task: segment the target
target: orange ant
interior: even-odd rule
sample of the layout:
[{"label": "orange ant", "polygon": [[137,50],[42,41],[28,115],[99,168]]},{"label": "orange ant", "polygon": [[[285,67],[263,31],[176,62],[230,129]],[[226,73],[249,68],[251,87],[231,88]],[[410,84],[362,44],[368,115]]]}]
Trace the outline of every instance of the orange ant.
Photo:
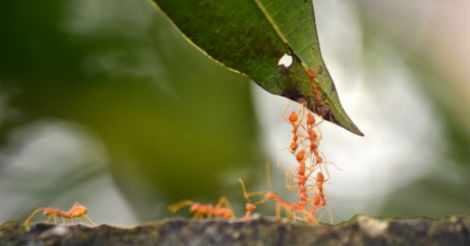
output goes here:
[{"label": "orange ant", "polygon": [[[240,177],[238,180],[240,183],[241,184],[244,196],[247,202],[245,206],[246,212],[244,217],[242,218],[245,219],[250,219],[254,210],[256,209],[256,204],[260,203],[252,203],[250,200],[250,195],[247,193],[245,185],[242,179]],[[260,192],[256,192],[258,193],[262,194]],[[251,193],[252,195],[256,193]]]},{"label": "orange ant", "polygon": [[77,202],[76,202],[69,211],[62,211],[59,209],[51,207],[42,208],[38,208],[33,211],[23,223],[25,225],[29,224],[29,223],[35,215],[42,211],[44,216],[49,216],[45,223],[49,223],[53,218],[54,224],[58,224],[58,217],[63,218],[63,224],[66,225],[66,220],[70,218],[73,222],[73,224],[77,224],[75,218],[79,218],[82,225],[83,223],[82,217],[92,226],[95,226],[91,219],[86,215],[88,211],[86,207]]},{"label": "orange ant", "polygon": [[[308,194],[304,204],[300,203],[292,203],[282,199],[279,195],[272,191],[272,185],[270,175],[270,168],[269,163],[266,167],[267,179],[270,192],[266,192],[262,200],[255,204],[260,204],[265,202],[268,200],[274,200],[276,204],[275,210],[277,218],[281,218],[281,209],[284,209],[287,217],[294,219],[294,220],[299,218],[296,215],[297,212],[300,212],[304,214],[304,218],[310,216],[306,208],[306,204],[308,200]],[[302,158],[302,154],[296,154],[300,160]],[[303,153],[300,150],[299,153]]]},{"label": "orange ant", "polygon": [[[276,217],[279,218],[281,217],[281,206],[285,210],[287,215],[289,216],[292,215],[294,208],[294,204],[290,203],[291,202],[286,201],[280,197],[280,196],[273,192],[267,192],[264,197],[263,201],[270,200],[274,200],[276,203]],[[296,208],[300,209],[300,207],[298,205]]]},{"label": "orange ant", "polygon": [[230,205],[228,201],[225,197],[221,197],[215,207],[211,204],[204,204],[195,202],[188,200],[183,200],[175,203],[169,206],[170,211],[174,213],[186,206],[190,206],[189,210],[194,214],[194,218],[204,218],[205,215],[208,219],[213,217],[218,218],[234,218],[235,216],[233,210]]},{"label": "orange ant", "polygon": [[303,207],[305,207],[308,201],[308,193],[306,183],[309,178],[310,174],[306,175],[307,171],[306,162],[305,164],[306,156],[305,152],[304,150],[300,150],[296,155],[296,159],[299,165],[297,166],[296,171],[296,177],[297,187],[299,190],[299,194],[300,200],[298,204]]},{"label": "orange ant", "polygon": [[283,113],[283,119],[289,123],[292,127],[292,139],[290,144],[289,147],[290,152],[293,153],[297,150],[299,146],[298,141],[300,136],[298,132],[299,127],[301,126],[304,115],[304,107],[299,111],[298,112],[292,111],[287,118],[286,115],[288,107],[288,105],[287,105]]},{"label": "orange ant", "polygon": [[282,206],[285,210],[287,215],[290,216],[292,213],[292,209],[293,211],[292,205],[288,202],[282,199],[282,198],[272,191],[272,186],[271,175],[270,166],[268,162],[266,165],[266,170],[267,182],[269,190],[269,192],[266,192],[262,200],[256,203],[259,204],[263,203],[269,200],[275,200],[276,204],[276,216],[279,220],[281,217],[281,208]]},{"label": "orange ant", "polygon": [[319,203],[320,207],[325,206],[326,204],[326,200],[324,191],[323,186],[323,185],[326,181],[326,180],[322,172],[318,172],[316,176],[316,180],[318,189],[318,194],[320,197],[320,201]]},{"label": "orange ant", "polygon": [[316,79],[316,74],[312,69],[308,68],[307,69],[307,76],[308,76],[310,80],[310,84],[312,91],[314,95],[314,101],[316,105],[319,105],[321,102],[320,92],[319,92],[315,81]]},{"label": "orange ant", "polygon": [[323,158],[319,155],[318,149],[319,143],[322,137],[322,135],[321,134],[316,132],[314,128],[316,127],[323,122],[322,120],[318,123],[316,123],[315,117],[312,112],[308,112],[306,118],[306,126],[307,138],[310,142],[308,146],[309,148],[309,158],[313,152],[313,154],[315,158],[315,163],[318,164],[322,162],[323,162]]},{"label": "orange ant", "polygon": [[[280,196],[273,192],[270,192],[266,193],[263,200],[258,203],[260,203],[264,202],[267,200],[274,200],[276,203],[276,217],[279,218],[281,217],[281,208],[284,208],[286,215],[294,220],[299,219],[306,219],[306,218],[311,221],[315,221],[312,217],[308,212],[304,206],[298,203],[293,203],[286,201],[280,197]],[[300,213],[304,214],[304,217],[298,217],[296,216],[296,212],[300,212]]]},{"label": "orange ant", "polygon": [[[318,87],[322,88],[322,84],[317,85],[315,81],[317,77],[317,75],[312,69],[308,68],[306,69],[307,73],[308,78],[309,76],[310,82],[310,86],[312,90],[314,98],[315,105],[314,110],[317,114],[323,118],[323,119],[328,118],[328,120],[334,122],[335,120],[334,116],[331,114],[329,105],[327,104],[322,103],[322,101],[320,93],[318,89]],[[317,70],[317,74],[322,74],[323,70],[323,66],[319,66]]]},{"label": "orange ant", "polygon": [[[321,171],[317,173],[316,178],[317,193],[312,199],[312,203],[311,210],[310,214],[313,216],[317,210],[325,206],[326,206],[327,203],[324,191],[323,185],[327,180]],[[330,209],[328,209],[328,213],[330,218],[330,223],[333,224],[333,217]],[[323,211],[320,216],[319,221],[323,213]]]}]

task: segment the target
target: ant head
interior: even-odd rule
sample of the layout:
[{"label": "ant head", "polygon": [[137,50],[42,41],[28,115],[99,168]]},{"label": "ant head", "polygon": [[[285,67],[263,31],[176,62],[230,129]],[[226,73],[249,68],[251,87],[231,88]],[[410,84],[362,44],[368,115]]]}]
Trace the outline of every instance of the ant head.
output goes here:
[{"label": "ant head", "polygon": [[316,176],[316,180],[321,183],[324,182],[325,179],[323,174],[321,173],[323,172],[318,172]]},{"label": "ant head", "polygon": [[200,210],[202,206],[202,204],[198,203],[193,203],[190,207],[190,211],[192,211],[192,212]]},{"label": "ant head", "polygon": [[251,203],[247,203],[246,206],[246,210],[248,211],[252,211],[257,208],[256,207],[255,205]]},{"label": "ant head", "polygon": [[301,150],[296,154],[296,160],[300,162],[305,160],[305,151]]},{"label": "ant head", "polygon": [[313,114],[312,113],[308,113],[307,116],[307,124],[310,125],[314,125],[315,123],[315,118]]},{"label": "ant head", "polygon": [[266,198],[264,199],[274,199],[278,196],[273,192],[267,192],[264,197]]},{"label": "ant head", "polygon": [[316,207],[317,206],[320,204],[321,199],[320,194],[319,196],[318,194],[314,196],[313,199],[313,203]]},{"label": "ant head", "polygon": [[291,112],[288,119],[289,119],[289,122],[292,123],[292,124],[297,122],[298,120],[298,116],[296,112]]},{"label": "ant head", "polygon": [[310,68],[307,69],[307,74],[310,79],[314,80],[316,76],[315,72]]},{"label": "ant head", "polygon": [[292,151],[296,151],[298,147],[298,143],[294,141],[292,143],[291,141],[290,148]]}]

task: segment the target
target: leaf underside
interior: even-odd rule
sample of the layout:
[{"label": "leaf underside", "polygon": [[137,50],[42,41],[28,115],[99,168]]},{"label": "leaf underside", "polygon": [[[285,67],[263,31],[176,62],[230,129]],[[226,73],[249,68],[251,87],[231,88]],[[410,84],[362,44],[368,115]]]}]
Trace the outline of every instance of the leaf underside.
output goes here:
[{"label": "leaf underside", "polygon": [[[358,135],[364,135],[348,116],[342,107],[331,77],[325,65],[321,55],[315,24],[314,12],[311,0],[297,0],[291,1],[275,0],[153,0],[157,6],[191,42],[203,52],[220,64],[253,80],[268,92],[286,97],[303,104],[318,115]],[[283,66],[278,66],[279,59],[285,54],[291,55],[293,59],[292,65],[287,68]]]}]

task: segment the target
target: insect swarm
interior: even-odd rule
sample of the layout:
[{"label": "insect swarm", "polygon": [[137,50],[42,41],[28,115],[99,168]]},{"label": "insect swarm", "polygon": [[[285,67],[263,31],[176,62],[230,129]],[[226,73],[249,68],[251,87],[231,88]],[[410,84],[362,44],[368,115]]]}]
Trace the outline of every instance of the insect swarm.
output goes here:
[{"label": "insect swarm", "polygon": [[[282,211],[287,219],[294,221],[301,221],[309,223],[318,223],[322,213],[318,217],[317,215],[327,204],[325,184],[329,179],[329,174],[324,156],[319,151],[320,142],[323,137],[318,127],[324,120],[318,121],[313,113],[306,107],[306,103],[300,103],[300,108],[289,112],[289,104],[284,108],[281,118],[291,126],[290,134],[291,132],[290,142],[288,146],[277,151],[278,154],[283,151],[287,151],[291,155],[297,164],[293,167],[287,169],[285,173],[285,187],[291,191],[295,191],[297,200],[291,201],[285,199],[276,192],[272,190],[269,171],[269,164],[267,168],[268,190],[258,192],[248,193],[245,184],[242,179],[238,180],[242,188],[243,195],[246,201],[245,206],[245,213],[243,217],[237,218],[228,200],[224,197],[220,198],[216,205],[210,204],[204,204],[188,200],[183,200],[170,205],[169,208],[172,212],[176,212],[184,207],[188,207],[194,218],[198,219],[209,218],[239,219],[246,220],[252,218],[253,212],[257,207],[270,201],[274,202],[275,206],[275,214],[277,218],[282,218]],[[321,103],[320,93],[317,89],[315,72],[309,68],[306,73],[310,79],[310,84],[317,103]],[[252,202],[251,199],[257,196],[261,199],[256,202]],[[281,163],[278,155],[277,166]]]},{"label": "insect swarm", "polygon": [[[248,193],[242,179],[239,179],[246,202],[245,207],[245,214],[241,219],[250,219],[257,206],[272,201],[275,203],[275,214],[277,218],[281,218],[284,210],[285,217],[293,221],[302,221],[310,223],[317,223],[321,216],[317,216],[318,212],[327,205],[325,185],[329,178],[329,175],[325,159],[321,154],[319,149],[320,143],[323,137],[318,127],[324,120],[317,121],[314,114],[307,107],[307,101],[301,99],[299,109],[289,112],[289,104],[287,104],[281,116],[283,120],[291,126],[291,134],[289,146],[278,150],[278,155],[277,166],[280,166],[279,152],[287,150],[296,162],[295,167],[287,169],[285,173],[285,186],[288,190],[296,192],[297,201],[288,201],[272,190],[270,183],[268,191],[253,193]],[[215,206],[211,204],[203,204],[187,200],[180,201],[170,206],[170,210],[174,212],[188,205],[190,212],[194,214],[194,218],[227,218],[234,219],[236,217],[227,199],[223,196]],[[311,89],[315,109],[329,107],[327,104],[322,104],[321,86],[318,82],[316,72],[309,68],[305,70],[308,78],[307,82]],[[261,200],[253,202],[249,199],[253,196],[262,196]],[[318,67],[317,73],[322,74],[322,68]],[[270,175],[267,171],[268,180],[270,180]],[[320,111],[320,116],[324,116]]]},{"label": "insect swarm", "polygon": [[[276,213],[276,217],[280,218],[281,209],[284,210],[288,219],[304,221],[312,223],[317,223],[316,212],[327,205],[326,194],[324,185],[327,180],[323,174],[328,172],[327,167],[323,157],[320,153],[319,147],[322,136],[317,126],[323,122],[317,122],[313,113],[306,109],[305,105],[301,103],[301,108],[296,111],[292,111],[286,118],[287,108],[284,110],[282,118],[292,126],[292,134],[290,146],[279,151],[288,149],[290,154],[294,158],[297,163],[295,167],[286,171],[285,176],[285,185],[288,190],[296,191],[296,196],[299,200],[290,202],[284,199],[276,193],[271,190],[265,194],[263,201],[271,200],[275,202]],[[314,80],[314,75],[313,71],[309,70],[312,75],[312,80]]]}]

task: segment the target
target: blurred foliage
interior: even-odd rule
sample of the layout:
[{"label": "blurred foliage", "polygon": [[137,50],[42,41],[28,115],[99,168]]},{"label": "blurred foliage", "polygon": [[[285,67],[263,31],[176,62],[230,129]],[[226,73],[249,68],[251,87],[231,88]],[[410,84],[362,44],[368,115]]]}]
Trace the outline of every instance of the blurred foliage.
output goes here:
[{"label": "blurred foliage", "polygon": [[[3,158],[2,154],[20,155],[21,147],[16,144],[18,131],[25,142],[34,140],[41,124],[60,123],[77,132],[77,138],[92,138],[103,145],[114,181],[142,220],[150,220],[161,216],[168,204],[183,198],[210,202],[216,201],[221,195],[236,196],[238,201],[243,201],[236,178],[243,177],[250,191],[256,186],[265,187],[265,182],[255,177],[263,174],[263,165],[266,159],[259,145],[259,126],[255,118],[248,81],[214,63],[184,40],[171,24],[156,11],[150,2],[126,0],[52,0],[48,1],[0,1],[0,177],[7,177],[23,189],[21,193],[7,199],[0,197],[1,203],[16,202],[18,213],[15,218],[21,218],[35,207],[47,205],[57,197],[67,193],[71,200],[86,194],[102,197],[106,194],[93,193],[94,186],[76,188],[89,179],[104,175],[108,170],[88,159],[85,165],[77,167],[73,160],[62,157],[50,159],[56,163],[51,170],[22,170],[14,174],[7,170],[13,163],[7,158]],[[442,126],[442,157],[433,161],[443,167],[435,173],[409,184],[399,187],[382,202],[383,206],[377,213],[384,215],[417,215],[438,216],[451,213],[468,213],[470,207],[468,190],[470,179],[468,84],[450,83],[452,79],[443,65],[436,62],[426,45],[410,48],[408,35],[385,28],[385,22],[396,24],[395,20],[383,19],[386,15],[371,7],[370,1],[350,1],[351,11],[356,11],[362,28],[364,67],[371,69],[378,60],[388,59],[374,53],[376,47],[386,47],[410,67],[419,87],[435,110],[436,120],[429,123]],[[273,180],[281,180],[274,187],[284,186],[282,175],[278,173]],[[40,153],[33,153],[27,161],[33,165]],[[398,117],[407,108],[397,108],[391,117]],[[16,196],[28,196],[26,201],[15,202]],[[83,141],[94,148],[102,147],[91,142]],[[47,189],[42,189],[41,183],[48,183]],[[114,200],[103,206],[112,207]]]},{"label": "blurred foliage", "polygon": [[[215,200],[228,185],[221,177],[227,169],[248,170],[263,162],[255,130],[256,126],[250,94],[248,81],[222,68],[188,45],[162,17],[158,15],[148,1],[122,1],[117,4],[111,1],[54,1],[46,2],[28,1],[5,1],[1,2],[0,86],[2,94],[6,94],[9,107],[20,113],[13,117],[7,118],[0,127],[0,144],[5,147],[10,132],[44,118],[60,119],[81,124],[90,130],[104,143],[111,158],[110,163],[115,181],[141,216],[153,217],[156,200],[173,201],[184,198],[203,197]],[[240,189],[236,183],[233,188]]]},{"label": "blurred foliage", "polygon": [[[372,15],[367,11],[373,8],[363,1],[355,2],[356,7],[359,12],[361,26],[363,30],[363,41],[365,47],[370,47],[385,46],[398,54],[408,66],[412,68],[417,79],[415,80],[428,101],[439,117],[436,120],[436,125],[442,125],[444,133],[448,142],[450,152],[448,156],[454,158],[453,163],[466,167],[470,166],[470,155],[468,147],[470,146],[470,132],[467,131],[470,124],[470,108],[467,108],[469,87],[468,81],[448,81],[454,78],[432,57],[433,51],[428,49],[430,46],[413,47],[413,40],[408,40],[406,36],[397,36],[392,27],[384,30],[385,22],[392,20],[375,21],[376,16]],[[364,51],[366,57],[374,57],[374,49],[372,48]],[[369,59],[366,65],[371,65],[379,59],[377,57]]]},{"label": "blurred foliage", "polygon": [[[400,61],[410,67],[415,77],[416,85],[425,97],[426,103],[430,104],[436,117],[431,123],[440,126],[443,136],[441,144],[445,148],[436,150],[428,150],[442,153],[439,159],[433,160],[433,164],[438,166],[434,172],[398,189],[387,197],[379,213],[388,216],[410,216],[417,215],[433,217],[439,217],[451,214],[470,214],[470,138],[468,127],[470,123],[470,110],[468,103],[470,87],[468,73],[459,69],[466,65],[458,64],[468,61],[468,47],[456,46],[467,50],[467,59],[461,60],[450,60],[446,57],[439,57],[439,39],[448,41],[448,37],[438,37],[445,33],[431,22],[425,24],[426,30],[404,30],[400,28],[414,16],[402,14],[417,8],[424,8],[426,4],[417,2],[409,6],[383,4],[373,5],[369,4],[365,1],[355,1],[352,5],[357,10],[363,36],[363,46],[369,48],[363,51],[366,58],[365,66],[371,67],[381,59],[375,56],[375,48],[384,47],[400,57]],[[449,4],[433,0],[428,7],[438,9],[436,16],[432,16],[432,21],[439,23],[441,13],[448,11],[459,16],[454,19],[461,19],[469,16],[468,7],[465,14],[460,10],[456,12],[458,8],[469,3],[462,1],[456,1]],[[412,39],[416,33],[425,33],[429,39],[422,43],[416,42]],[[459,26],[445,26],[446,30],[456,36],[454,32],[460,32],[464,24],[458,22]],[[395,11],[401,8],[402,16],[384,15],[391,10]],[[459,44],[463,41],[456,42],[450,41],[440,45],[449,46],[453,43]],[[445,52],[450,53],[451,49],[444,48]],[[454,54],[445,54],[450,58]],[[419,117],[418,111],[415,117]],[[446,24],[452,23],[447,20]]]}]

